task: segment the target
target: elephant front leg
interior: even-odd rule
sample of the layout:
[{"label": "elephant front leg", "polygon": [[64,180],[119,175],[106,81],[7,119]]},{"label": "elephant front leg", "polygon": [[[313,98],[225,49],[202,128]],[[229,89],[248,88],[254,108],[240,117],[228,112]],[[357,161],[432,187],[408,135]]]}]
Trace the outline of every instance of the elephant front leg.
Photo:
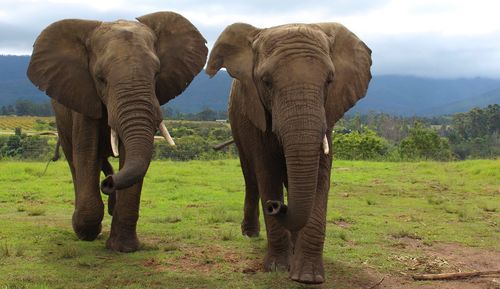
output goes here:
[{"label": "elephant front leg", "polygon": [[325,279],[323,259],[323,250],[325,238],[326,222],[326,212],[329,188],[330,184],[331,156],[323,156],[321,157],[318,177],[317,194],[315,200],[314,207],[310,217],[305,227],[300,231],[293,234],[294,243],[293,248],[293,255],[291,259],[290,270],[289,274],[291,279],[302,283],[315,284],[323,283]]},{"label": "elephant front leg", "polygon": [[[285,271],[289,270],[290,264],[291,249],[290,234],[282,225],[278,223],[274,217],[265,215],[265,220],[267,237],[268,241],[268,249],[266,254],[264,258],[264,269],[267,271]],[[267,200],[263,197],[262,202],[263,208]]]},{"label": "elephant front leg", "polygon": [[139,246],[136,230],[137,223],[139,216],[140,197],[143,180],[126,189],[116,191],[116,203],[114,207],[110,235],[105,246],[113,251],[126,252],[133,252],[138,250]]},{"label": "elephant front leg", "polygon": [[[114,251],[125,252],[133,252],[139,250],[139,241],[137,237],[136,228],[139,215],[140,199],[143,182],[142,178],[141,180],[132,186],[131,187],[113,192],[114,204],[112,215],[112,221],[110,235],[106,243],[106,247]],[[120,158],[120,169],[123,168],[126,158],[123,146],[120,146],[120,156],[125,156]]]},{"label": "elephant front leg", "polygon": [[72,169],[75,191],[75,210],[73,214],[72,221],[73,228],[79,239],[89,241],[95,240],[101,231],[101,223],[104,213],[104,205],[101,198],[99,187],[99,183],[100,165],[98,147],[99,135],[99,122],[80,115],[74,117],[73,124],[72,145],[66,144],[66,140],[62,138],[62,144],[66,155],[72,155],[68,160]]},{"label": "elephant front leg", "polygon": [[[291,251],[290,233],[282,226],[274,216],[264,214],[268,244],[268,249],[264,261],[264,269],[267,271],[285,271],[289,269],[289,263]],[[268,165],[268,167],[260,169],[257,177],[259,181],[259,191],[261,192],[262,206],[264,211],[265,205],[268,200],[279,200],[283,201],[283,182],[282,171],[278,166],[274,168]]]}]

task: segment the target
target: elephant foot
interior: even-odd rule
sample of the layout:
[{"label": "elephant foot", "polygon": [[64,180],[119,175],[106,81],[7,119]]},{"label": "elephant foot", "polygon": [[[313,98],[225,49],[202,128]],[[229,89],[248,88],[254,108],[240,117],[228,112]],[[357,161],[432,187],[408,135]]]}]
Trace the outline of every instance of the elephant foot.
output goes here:
[{"label": "elephant foot", "polygon": [[301,258],[295,258],[299,256],[295,256],[291,266],[289,275],[292,280],[302,283],[309,284],[319,284],[323,283],[325,279],[324,274],[324,270],[322,258],[309,259]]},{"label": "elephant foot", "polygon": [[251,238],[256,237],[258,237],[260,232],[260,226],[258,222],[256,223],[258,224],[251,224],[248,222],[247,222],[244,220],[241,225],[242,235],[247,236]]},{"label": "elephant foot", "polygon": [[107,248],[113,251],[128,253],[130,252],[134,252],[138,250],[140,245],[138,240],[137,237],[132,238],[128,239],[125,239],[117,237],[111,237],[107,240],[106,244],[106,248]]},{"label": "elephant foot", "polygon": [[74,231],[79,239],[81,240],[88,241],[92,241],[96,239],[100,233],[102,228],[102,226],[99,222],[99,224],[94,224],[90,225],[86,224],[77,224],[73,223],[73,227]]},{"label": "elephant foot", "polygon": [[288,271],[289,269],[289,255],[287,252],[279,254],[275,254],[271,253],[268,252],[265,257],[264,260],[264,270],[268,272],[283,271]]},{"label": "elephant foot", "polygon": [[81,214],[79,214],[75,211],[72,217],[72,225],[73,229],[77,236],[81,240],[88,241],[92,241],[96,239],[100,233],[102,228],[101,221],[102,217],[97,219],[95,218],[83,218]]}]

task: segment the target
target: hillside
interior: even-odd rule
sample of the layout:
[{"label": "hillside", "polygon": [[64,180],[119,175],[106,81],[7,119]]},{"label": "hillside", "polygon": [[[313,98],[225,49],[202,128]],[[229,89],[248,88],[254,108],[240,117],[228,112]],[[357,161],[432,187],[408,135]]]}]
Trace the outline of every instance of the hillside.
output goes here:
[{"label": "hillside", "polygon": [[[355,106],[351,112],[365,113],[370,111],[385,112],[400,115],[422,115],[420,116],[447,114],[466,111],[475,106],[483,107],[493,103],[500,103],[500,79],[475,78],[467,79],[437,79],[396,75],[374,76],[369,87],[368,95]],[[200,73],[184,93],[172,101],[168,105],[182,112],[197,112],[206,107],[216,110],[225,110],[227,106],[227,97],[231,80],[230,76],[225,71],[220,71],[212,80],[204,73]],[[0,56],[0,105],[13,104],[19,98],[24,98],[39,102],[48,101],[47,97],[30,83],[25,74],[29,60],[29,56]]]},{"label": "hillside", "polygon": [[367,96],[362,100],[353,108],[352,112],[356,112],[365,113],[369,111],[385,112],[398,115],[421,115],[419,116],[449,114],[457,112],[464,112],[476,106],[483,107],[493,103],[500,103],[500,79],[475,78],[469,79],[436,79],[407,76],[389,75],[387,76],[376,76],[372,79]]}]

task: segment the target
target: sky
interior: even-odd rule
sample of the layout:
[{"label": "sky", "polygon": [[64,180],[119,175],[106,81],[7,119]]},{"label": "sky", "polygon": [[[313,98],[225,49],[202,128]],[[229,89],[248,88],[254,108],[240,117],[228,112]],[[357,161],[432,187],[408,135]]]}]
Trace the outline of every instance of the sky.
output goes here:
[{"label": "sky", "polygon": [[333,0],[326,1],[262,0],[249,1],[227,0],[25,0],[0,0],[0,54],[31,54],[32,45],[36,37],[46,26],[55,21],[66,18],[76,18],[109,21],[120,19],[132,20],[136,17],[158,11],[174,11],[181,14],[192,22],[206,38],[210,49],[224,27],[235,22],[245,22],[260,28],[291,23],[339,22],[343,24],[361,38],[372,50],[372,73],[376,75],[399,74],[438,78],[475,77],[500,78],[500,1],[496,0]]}]

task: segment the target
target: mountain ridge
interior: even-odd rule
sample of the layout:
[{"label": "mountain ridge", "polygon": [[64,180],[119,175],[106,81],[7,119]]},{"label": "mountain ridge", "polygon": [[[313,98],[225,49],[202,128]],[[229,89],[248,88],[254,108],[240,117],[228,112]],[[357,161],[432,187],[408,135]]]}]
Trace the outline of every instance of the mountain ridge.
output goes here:
[{"label": "mountain ridge", "polygon": [[[404,116],[416,115],[421,116],[429,116],[467,111],[476,106],[482,107],[495,103],[500,103],[500,79],[480,78],[452,78],[444,79],[399,75],[379,75],[372,78],[367,95],[354,106],[348,113],[355,113],[382,112]],[[185,113],[193,113],[198,112],[205,108],[216,110],[226,110],[231,78],[226,71],[222,70],[211,79],[202,71],[182,94],[168,103],[168,106]],[[0,106],[14,104],[17,99],[27,99],[37,102],[44,102],[50,99],[36,88],[28,79],[26,75],[26,70],[29,63],[30,56],[0,56]]]}]

